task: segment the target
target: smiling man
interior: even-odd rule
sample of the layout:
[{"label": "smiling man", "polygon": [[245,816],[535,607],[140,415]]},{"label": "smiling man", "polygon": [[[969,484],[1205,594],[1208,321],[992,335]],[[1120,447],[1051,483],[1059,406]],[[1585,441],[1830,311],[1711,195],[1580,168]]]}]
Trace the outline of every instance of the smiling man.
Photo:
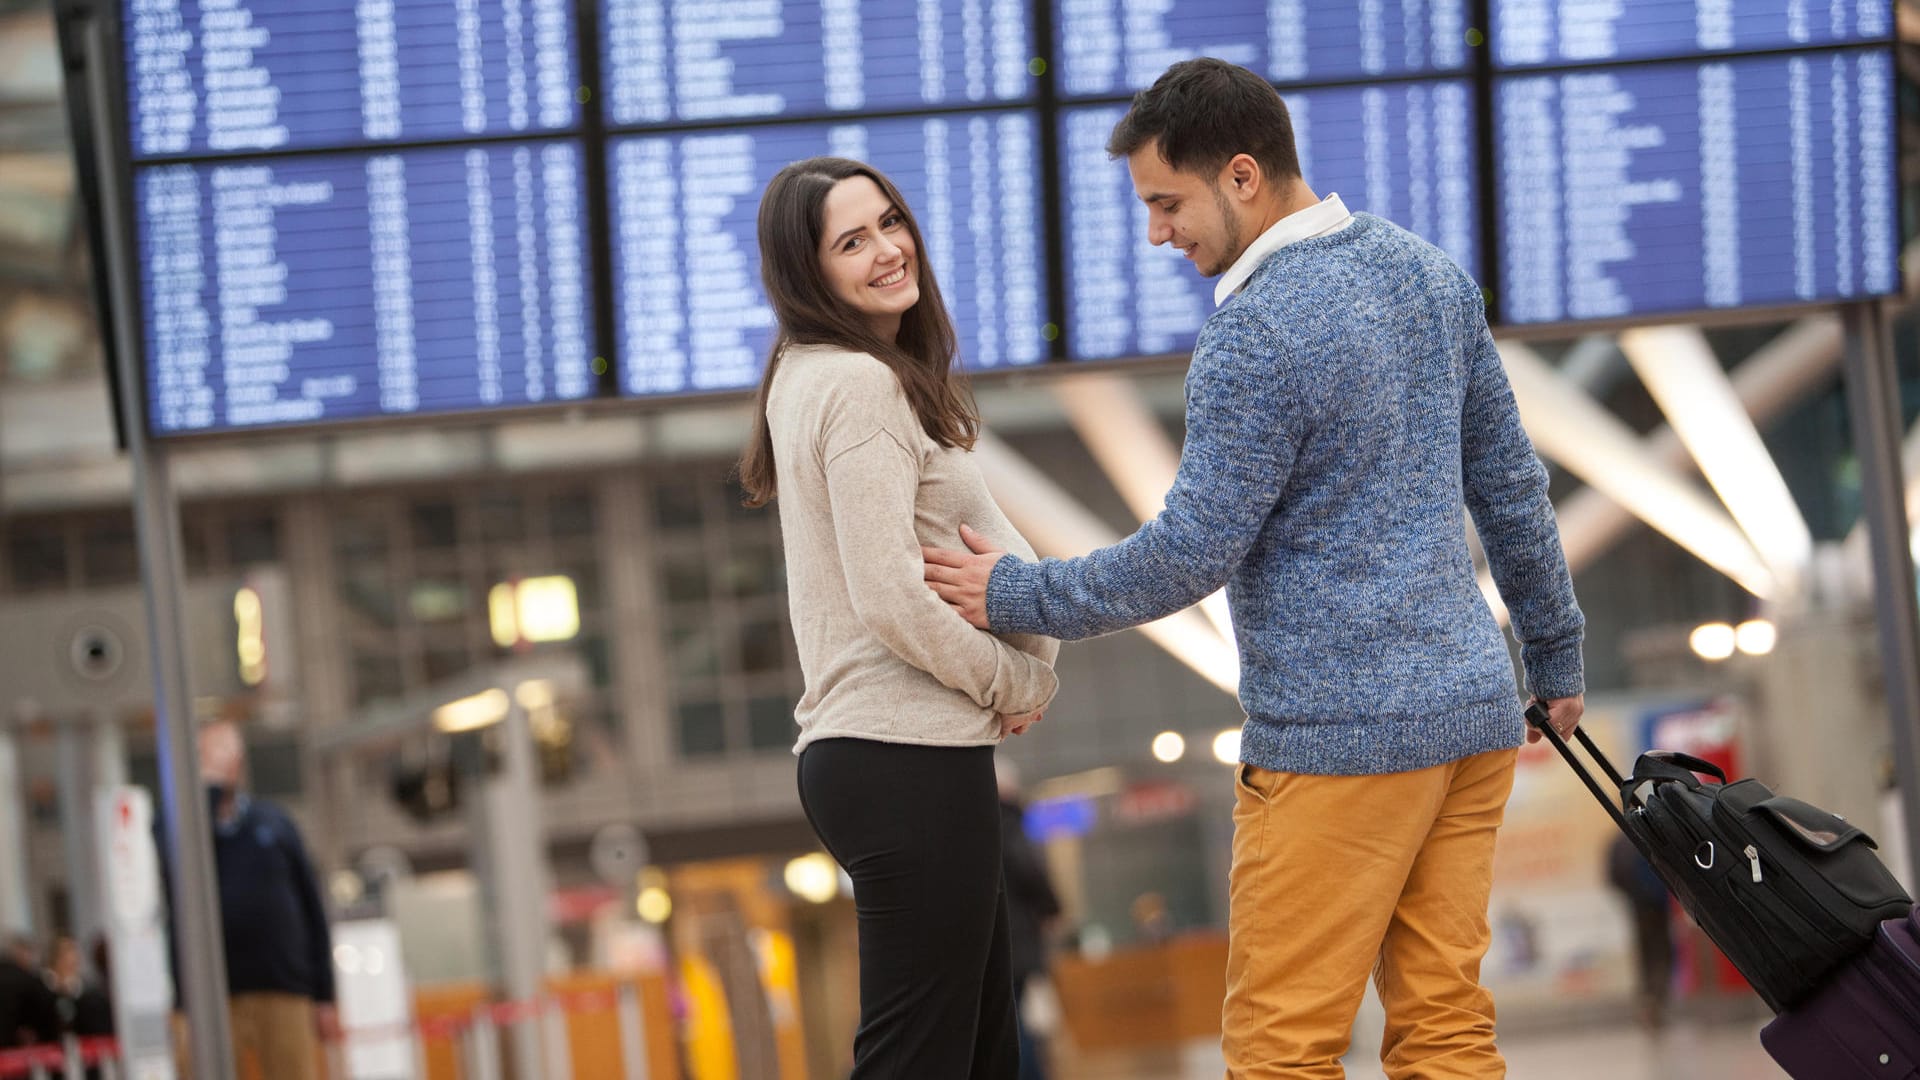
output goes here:
[{"label": "smiling man", "polygon": [[1187,444],[1165,510],[1126,541],[1077,559],[1025,563],[962,531],[972,553],[924,549],[928,584],[977,626],[1078,640],[1162,618],[1227,585],[1241,661],[1245,722],[1237,777],[1224,1047],[1230,1078],[1336,1079],[1368,976],[1375,975],[1388,1015],[1382,1061],[1393,1080],[1504,1077],[1490,994],[1480,985],[1494,845],[1525,724],[1503,636],[1478,589],[1464,521],[1470,510],[1521,645],[1528,688],[1566,733],[1582,714],[1582,625],[1540,464],[1524,432],[1473,281],[1435,247],[1384,220],[1317,197],[1300,173],[1287,109],[1260,76],[1214,59],[1178,63],[1137,98],[1108,141],[1149,210],[1149,240],[1177,248],[1220,285],[1187,374]]}]

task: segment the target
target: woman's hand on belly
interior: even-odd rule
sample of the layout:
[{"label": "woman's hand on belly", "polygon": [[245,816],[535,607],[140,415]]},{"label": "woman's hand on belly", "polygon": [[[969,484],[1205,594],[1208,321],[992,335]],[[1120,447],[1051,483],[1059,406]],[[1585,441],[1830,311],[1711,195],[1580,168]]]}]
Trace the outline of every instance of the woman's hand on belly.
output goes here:
[{"label": "woman's hand on belly", "polygon": [[1044,716],[1044,710],[1038,710],[1024,714],[999,714],[1000,734],[1003,739],[1009,735],[1022,735],[1034,724],[1040,722]]}]

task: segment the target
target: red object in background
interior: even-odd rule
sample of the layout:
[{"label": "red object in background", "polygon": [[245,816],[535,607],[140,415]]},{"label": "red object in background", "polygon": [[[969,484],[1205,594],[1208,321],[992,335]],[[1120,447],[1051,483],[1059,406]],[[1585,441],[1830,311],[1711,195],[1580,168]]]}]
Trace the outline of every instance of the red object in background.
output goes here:
[{"label": "red object in background", "polygon": [[1191,789],[1180,783],[1155,781],[1132,784],[1121,792],[1114,806],[1114,816],[1117,821],[1130,825],[1140,825],[1182,817],[1192,812],[1197,801]]}]

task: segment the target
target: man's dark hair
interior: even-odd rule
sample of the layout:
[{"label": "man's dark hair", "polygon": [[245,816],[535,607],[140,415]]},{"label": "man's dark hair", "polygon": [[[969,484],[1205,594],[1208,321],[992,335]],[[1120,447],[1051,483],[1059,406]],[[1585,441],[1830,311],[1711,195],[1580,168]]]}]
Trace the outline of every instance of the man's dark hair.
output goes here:
[{"label": "man's dark hair", "polygon": [[1301,175],[1289,111],[1279,94],[1270,83],[1247,69],[1213,58],[1199,58],[1175,63],[1147,89],[1136,94],[1126,115],[1116,124],[1105,149],[1114,158],[1126,157],[1155,139],[1161,156],[1175,170],[1211,177],[1238,153],[1252,156],[1270,180],[1284,181]]}]

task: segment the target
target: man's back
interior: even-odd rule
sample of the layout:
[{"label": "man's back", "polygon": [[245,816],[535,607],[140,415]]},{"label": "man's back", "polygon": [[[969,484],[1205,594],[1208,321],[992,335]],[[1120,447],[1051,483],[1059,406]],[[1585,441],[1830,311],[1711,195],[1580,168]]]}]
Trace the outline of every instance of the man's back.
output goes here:
[{"label": "man's back", "polygon": [[[1436,248],[1379,218],[1360,213],[1346,229],[1281,248],[1209,324],[1195,355],[1196,380],[1217,355],[1236,369],[1244,408],[1281,410],[1293,455],[1287,482],[1228,588],[1241,646],[1243,700],[1251,717],[1242,752],[1265,767],[1323,773],[1378,772],[1419,768],[1519,742],[1521,729],[1505,642],[1478,589],[1463,513],[1471,505],[1490,548],[1517,564],[1550,565],[1560,562],[1552,519],[1512,520],[1501,503],[1529,504],[1546,479],[1519,426],[1472,281]],[[1556,631],[1577,652],[1581,622],[1566,582]]]}]

